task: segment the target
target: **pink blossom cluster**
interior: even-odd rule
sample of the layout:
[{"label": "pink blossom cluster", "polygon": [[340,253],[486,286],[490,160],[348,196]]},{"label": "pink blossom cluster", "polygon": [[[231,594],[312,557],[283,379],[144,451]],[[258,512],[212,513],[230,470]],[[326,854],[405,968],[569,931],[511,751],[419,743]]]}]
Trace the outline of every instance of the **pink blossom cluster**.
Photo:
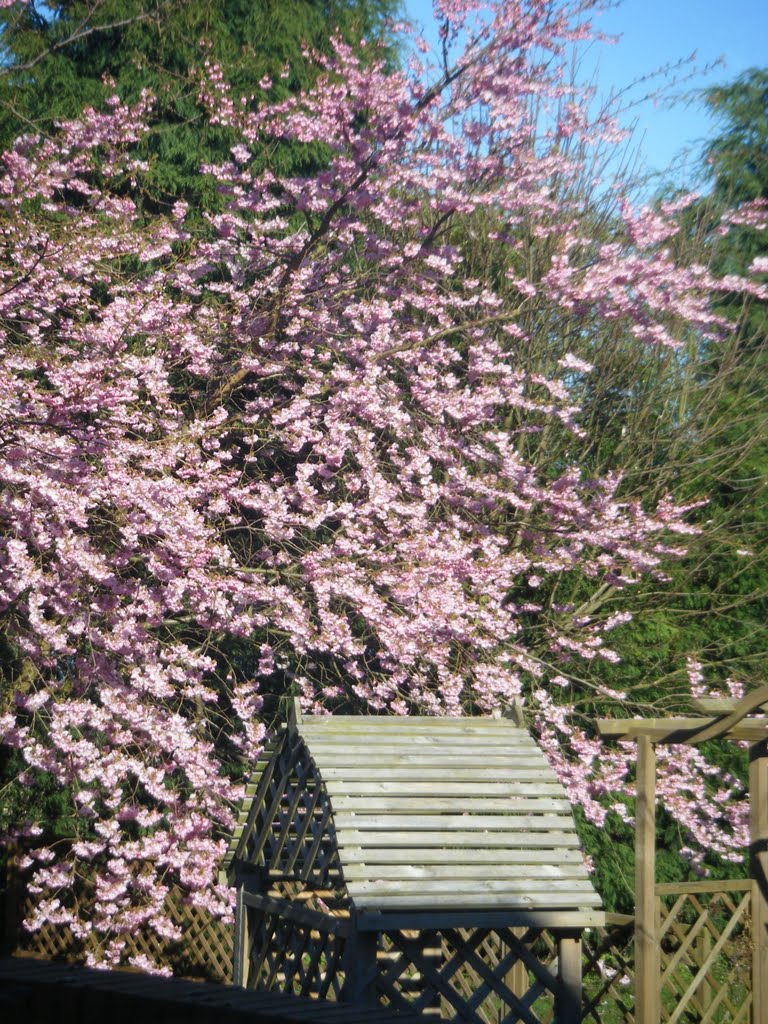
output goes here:
[{"label": "pink blossom cluster", "polygon": [[[707,875],[707,855],[714,855],[737,864],[743,863],[749,840],[749,799],[742,782],[731,773],[710,762],[698,747],[679,744],[659,744],[656,749],[656,802],[677,823],[681,836],[680,856],[699,874]],[[536,693],[536,727],[540,743],[574,803],[582,807],[589,822],[599,827],[604,826],[611,811],[628,823],[633,824],[632,806],[636,793],[633,767],[635,748],[634,741],[623,741],[611,748],[577,724],[573,706],[556,701],[552,694],[543,689]],[[740,686],[732,680],[729,687],[731,695],[740,696]]]},{"label": "pink blossom cluster", "polygon": [[[649,344],[675,345],[677,325],[710,339],[727,329],[708,304],[707,290],[723,286],[700,268],[677,266],[672,250],[676,211],[621,211],[623,230],[595,250],[578,232],[580,212],[553,187],[581,174],[562,138],[610,132],[608,124],[590,125],[582,101],[560,74],[570,44],[586,35],[588,2],[554,8],[548,0],[440,1],[449,40],[467,39],[466,48],[428,84],[424,71],[389,74],[375,56],[366,65],[338,40],[310,92],[277,104],[233,98],[219,70],[209,64],[199,96],[212,121],[239,133],[230,163],[206,168],[226,196],[226,206],[202,232],[181,203],[167,216],[141,214],[127,195],[144,172],[133,151],[149,98],[132,110],[115,98],[107,112],[88,111],[51,142],[26,136],[1,158],[0,191],[0,615],[27,668],[0,714],[0,740],[22,751],[30,772],[47,771],[70,793],[78,827],[66,859],[46,845],[30,852],[31,886],[41,895],[30,928],[48,920],[104,935],[107,962],[120,962],[124,935],[144,926],[174,937],[163,903],[172,882],[214,913],[228,913],[229,893],[216,883],[216,869],[245,777],[264,740],[262,693],[291,685],[311,713],[343,706],[396,714],[485,712],[524,693],[552,763],[596,820],[629,777],[629,753],[611,756],[570,721],[567,692],[574,664],[618,660],[606,638],[627,616],[584,613],[551,597],[556,580],[621,591],[663,571],[690,527],[689,509],[668,498],[652,508],[623,496],[620,473],[594,480],[568,459],[554,469],[526,457],[522,438],[547,430],[581,433],[574,387],[592,368],[553,333],[552,350],[534,369],[524,360],[530,311],[609,322]],[[328,163],[310,179],[251,171],[251,152],[276,140],[324,144]],[[474,279],[463,273],[469,234],[450,230],[484,213],[512,271]],[[526,271],[514,257],[517,231],[546,241],[547,266]],[[82,921],[71,891],[84,864],[96,873],[96,912]],[[254,671],[245,678],[225,657],[231,640],[252,644]],[[553,128],[543,133],[531,99],[557,110]],[[724,287],[745,290],[762,286],[731,279]],[[489,10],[468,30],[477,8]]]}]

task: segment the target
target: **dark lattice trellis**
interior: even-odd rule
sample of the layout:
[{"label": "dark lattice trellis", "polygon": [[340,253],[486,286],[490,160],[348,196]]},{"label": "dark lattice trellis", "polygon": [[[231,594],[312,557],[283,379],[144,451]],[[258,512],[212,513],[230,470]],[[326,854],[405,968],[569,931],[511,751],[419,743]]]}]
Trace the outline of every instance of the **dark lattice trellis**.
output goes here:
[{"label": "dark lattice trellis", "polygon": [[376,988],[381,1000],[397,1009],[415,1010],[423,1015],[489,1024],[504,1020],[518,1020],[527,1024],[543,1024],[549,1019],[561,989],[555,945],[544,941],[542,928],[446,929],[436,932],[409,933],[399,932],[384,933],[383,945],[390,950],[388,969],[378,971]]},{"label": "dark lattice trellis", "polygon": [[272,747],[265,751],[252,780],[247,797],[249,808],[243,814],[224,864],[226,871],[234,859],[267,877],[297,879],[309,883],[315,888],[326,888],[341,878],[337,847],[334,842],[333,815],[327,793],[306,746],[295,731],[286,729]]}]

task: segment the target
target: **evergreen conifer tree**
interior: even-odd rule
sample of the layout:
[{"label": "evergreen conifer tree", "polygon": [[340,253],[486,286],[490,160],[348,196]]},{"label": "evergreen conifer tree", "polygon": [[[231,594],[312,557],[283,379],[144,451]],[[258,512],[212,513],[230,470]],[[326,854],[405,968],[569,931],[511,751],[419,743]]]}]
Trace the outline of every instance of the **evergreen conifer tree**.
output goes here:
[{"label": "evergreen conifer tree", "polygon": [[[351,42],[389,39],[388,21],[398,13],[401,0],[63,0],[59,2],[14,3],[0,10],[0,151],[5,149],[23,132],[50,134],[58,120],[75,118],[88,106],[100,107],[114,91],[127,102],[135,102],[144,89],[154,95],[153,130],[144,141],[143,152],[151,171],[143,182],[144,200],[169,208],[180,197],[202,211],[216,205],[215,186],[199,172],[202,165],[224,160],[235,137],[225,128],[205,124],[197,100],[204,63],[217,64],[236,95],[251,96],[253,103],[275,102],[308,87],[316,70],[311,51],[327,52],[334,33]],[[324,158],[322,146],[273,145],[256,156],[279,175],[310,174]],[[397,57],[393,46],[388,53],[393,64]]]}]

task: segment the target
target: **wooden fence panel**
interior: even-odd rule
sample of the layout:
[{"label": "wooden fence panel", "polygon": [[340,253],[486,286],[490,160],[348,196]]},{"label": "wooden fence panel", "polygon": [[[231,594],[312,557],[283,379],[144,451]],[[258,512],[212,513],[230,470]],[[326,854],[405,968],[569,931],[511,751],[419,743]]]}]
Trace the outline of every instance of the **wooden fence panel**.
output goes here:
[{"label": "wooden fence panel", "polygon": [[584,972],[582,1021],[589,1024],[604,1024],[607,1020],[613,1024],[635,1024],[634,1005],[635,976],[634,957],[634,917],[626,915],[607,914],[606,926],[587,930],[583,939]]},{"label": "wooden fence panel", "polygon": [[[161,938],[149,929],[141,929],[125,936],[127,957],[143,955],[164,966],[170,967],[177,976],[217,982],[231,982],[233,975],[233,926],[213,917],[207,911],[186,903],[180,890],[172,889],[166,900],[166,909],[171,919],[182,930],[181,940],[174,942]],[[97,955],[107,944],[109,939],[92,932],[85,941],[77,939],[68,927],[46,923],[36,931],[30,932],[23,927],[23,920],[32,914],[37,898],[24,892],[22,881],[11,857],[6,884],[5,933],[3,946],[8,952],[48,959],[59,959],[82,964],[89,953]],[[88,883],[77,895],[81,905],[91,898]]]}]

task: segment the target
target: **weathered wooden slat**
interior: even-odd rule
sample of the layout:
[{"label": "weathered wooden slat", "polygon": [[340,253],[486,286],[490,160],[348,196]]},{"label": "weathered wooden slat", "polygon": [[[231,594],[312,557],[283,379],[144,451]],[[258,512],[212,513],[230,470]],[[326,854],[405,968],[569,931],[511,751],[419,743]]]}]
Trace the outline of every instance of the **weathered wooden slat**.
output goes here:
[{"label": "weathered wooden slat", "polygon": [[571,910],[554,908],[546,910],[506,907],[497,910],[494,902],[494,910],[489,910],[487,904],[462,909],[434,909],[422,914],[417,906],[401,911],[396,908],[385,910],[361,910],[356,920],[358,931],[394,931],[403,929],[434,930],[445,928],[478,927],[527,927],[537,929],[575,929],[604,926],[606,917],[604,911],[588,909]]},{"label": "weathered wooden slat", "polygon": [[455,746],[486,744],[524,753],[541,751],[530,737],[518,737],[513,733],[506,732],[487,733],[481,730],[474,730],[450,732],[445,730],[380,730],[372,731],[356,730],[352,731],[302,730],[301,734],[307,742],[334,745],[345,743],[360,744],[374,738],[383,744],[406,744],[410,742],[425,743],[449,746]]},{"label": "weathered wooden slat", "polygon": [[256,795],[260,778],[263,772],[259,771],[252,774],[250,782],[246,785],[244,796],[244,800],[250,800]]},{"label": "weathered wooden slat", "polygon": [[493,879],[524,880],[525,885],[531,883],[533,888],[543,880],[562,881],[575,880],[589,883],[586,870],[582,864],[567,864],[562,866],[554,864],[494,864],[491,870],[487,862],[457,863],[425,865],[420,863],[391,865],[385,863],[368,862],[360,864],[346,864],[344,868],[344,878],[347,882],[411,880],[435,880],[444,879],[462,883],[466,881],[482,881],[492,875]]},{"label": "weathered wooden slat", "polygon": [[699,881],[680,883],[656,883],[655,888],[656,895],[673,895],[734,892],[746,892],[751,890],[753,883],[751,879],[729,879],[731,880],[707,881]]},{"label": "weathered wooden slat", "polygon": [[482,895],[500,895],[504,898],[519,898],[525,901],[550,900],[550,905],[556,904],[559,899],[581,899],[585,896],[600,901],[587,877],[580,879],[552,880],[548,879],[535,882],[524,879],[470,879],[463,881],[458,891],[454,879],[355,880],[349,884],[349,890],[357,904],[365,896],[404,898],[413,895],[447,895],[451,896]]},{"label": "weathered wooden slat", "polygon": [[494,847],[489,849],[465,848],[426,847],[418,849],[395,847],[357,847],[351,846],[344,849],[344,873],[360,864],[381,866],[385,868],[389,865],[438,865],[447,867],[452,864],[463,865],[483,865],[487,876],[493,873],[495,868],[506,865],[529,866],[535,871],[539,865],[582,866],[583,860],[580,850],[569,847],[541,849]]},{"label": "weathered wooden slat", "polygon": [[[374,764],[363,767],[327,768],[322,758],[317,758],[316,765],[329,786],[362,782],[397,782],[402,788],[410,782],[433,782],[438,781],[472,783],[481,787],[490,784],[505,783],[529,792],[531,780],[543,786],[556,787],[558,793],[563,794],[562,785],[546,764],[530,762],[485,769],[469,769],[451,765],[431,766],[417,765],[404,768],[389,768]],[[530,772],[539,772],[543,777],[530,778]]]},{"label": "weathered wooden slat", "polygon": [[413,717],[388,715],[380,716],[359,716],[320,715],[303,717],[298,730],[303,734],[317,731],[340,732],[378,732],[382,730],[397,731],[441,731],[480,732],[487,734],[498,732],[518,738],[522,741],[531,740],[530,734],[525,730],[514,726],[509,719],[495,719],[474,717],[420,716]]},{"label": "weathered wooden slat", "polygon": [[[430,761],[436,757],[445,758],[471,759],[476,756],[478,749],[486,750],[489,758],[504,761],[523,761],[535,763],[543,760],[542,752],[534,749],[500,744],[486,745],[481,742],[473,743],[459,743],[433,738],[429,741],[411,745],[407,738],[399,739],[383,736],[379,745],[368,745],[364,736],[357,739],[312,739],[312,750],[331,750],[335,757],[357,761],[366,750],[373,756],[397,760],[402,758],[406,764],[412,761]],[[476,767],[485,767],[484,758],[479,764],[469,765]]]},{"label": "weathered wooden slat", "polygon": [[[736,708],[739,699],[732,697],[721,697],[717,698],[709,697],[704,698],[698,698],[691,701],[692,705],[696,711],[707,717],[731,714]],[[768,710],[768,705],[762,705],[760,709],[763,714]]]},{"label": "weathered wooden slat", "polygon": [[[597,727],[600,735],[610,737],[629,737],[646,736],[653,741],[676,742],[682,743],[695,737],[704,730],[718,725],[718,720],[714,718],[681,717],[665,719],[605,719],[597,720]],[[744,719],[727,731],[727,738],[755,743],[768,739],[768,719],[764,718],[754,719]]]},{"label": "weathered wooden slat", "polygon": [[468,830],[448,832],[438,830],[421,832],[415,832],[409,829],[386,831],[361,831],[354,827],[340,829],[337,822],[337,842],[340,848],[350,846],[383,848],[388,846],[412,849],[470,847],[479,849],[495,847],[553,849],[562,847],[579,848],[579,840],[575,831],[553,830],[540,833],[531,833],[507,831],[472,831]]},{"label": "weathered wooden slat", "polygon": [[409,743],[415,743],[421,746],[455,746],[460,749],[464,746],[475,748],[485,743],[510,751],[528,751],[537,749],[537,745],[529,736],[517,738],[514,734],[502,732],[489,733],[473,732],[452,734],[428,729],[409,732],[395,732],[390,729],[379,729],[366,732],[301,732],[308,743],[318,743],[324,746],[339,746],[347,742],[352,746],[367,743],[375,740],[384,745],[396,746],[407,751]]},{"label": "weathered wooden slat", "polygon": [[[358,779],[377,778],[400,779],[444,777],[448,773],[455,780],[479,781],[515,779],[509,772],[546,768],[546,763],[540,758],[507,758],[478,763],[477,757],[462,761],[450,758],[389,759],[381,761],[375,755],[365,758],[360,755],[356,760],[341,758],[328,759],[318,754],[314,759],[318,767],[322,766],[323,778],[327,781],[334,779]],[[562,785],[558,782],[552,782],[559,786],[562,794]]]},{"label": "weathered wooden slat", "polygon": [[329,735],[309,735],[301,733],[314,752],[315,747],[319,749],[352,748],[369,746],[374,749],[402,751],[406,752],[411,745],[422,747],[438,746],[453,749],[459,754],[464,750],[474,753],[486,749],[500,751],[513,749],[522,750],[533,749],[520,744],[514,744],[503,734],[496,736],[485,736],[480,733],[473,735],[468,734],[454,737],[446,735],[438,736],[428,732],[405,735],[382,734],[370,736],[363,734],[348,736],[341,734]]},{"label": "weathered wooden slat", "polygon": [[[367,796],[336,796],[331,794],[335,817],[342,813],[369,814],[427,814],[456,811],[457,798],[442,798],[434,796],[417,796],[412,798],[394,795],[381,797]],[[570,813],[571,806],[567,800],[542,797],[523,798],[515,796],[495,797],[467,796],[463,800],[464,814],[508,813],[512,814],[533,813]]]},{"label": "weathered wooden slat", "polygon": [[486,777],[491,777],[490,768],[503,768],[550,767],[542,753],[530,750],[521,751],[499,744],[458,742],[454,743],[437,742],[425,737],[404,738],[400,741],[384,737],[368,742],[363,738],[353,741],[313,741],[310,748],[313,755],[329,769],[341,768],[364,769],[382,765],[394,769],[406,769],[416,765],[425,768],[448,765],[461,769],[486,772]]},{"label": "weathered wooden slat", "polygon": [[352,828],[362,831],[403,830],[410,830],[414,836],[413,843],[418,844],[418,831],[423,830],[435,830],[477,831],[495,830],[508,832],[557,830],[566,830],[574,827],[572,818],[567,815],[498,814],[494,815],[451,814],[439,815],[421,815],[416,820],[411,816],[392,814],[353,814],[342,812],[333,816],[337,829]]},{"label": "weathered wooden slat", "polygon": [[[426,907],[444,910],[450,908],[457,910],[471,908],[487,908],[491,903],[495,909],[506,908],[524,910],[599,908],[601,899],[593,890],[581,892],[506,893],[502,890],[470,892],[463,889],[459,892],[446,890],[442,891],[429,889],[414,891],[407,895],[402,893],[382,894],[375,891],[353,895],[355,906],[362,911],[375,909],[388,910],[422,910]],[[405,927],[416,927],[410,924]]]},{"label": "weathered wooden slat", "polygon": [[[334,803],[337,797],[419,797],[460,797],[465,800],[474,797],[507,797],[511,799],[519,794],[519,786],[511,785],[507,782],[454,781],[443,778],[425,779],[415,778],[411,781],[404,779],[391,781],[385,780],[356,779],[350,782],[344,782],[336,779],[328,781],[328,793]],[[527,782],[530,791],[535,794],[540,783],[552,782],[554,777],[548,769],[532,769],[522,772],[514,772],[511,782]]]}]

